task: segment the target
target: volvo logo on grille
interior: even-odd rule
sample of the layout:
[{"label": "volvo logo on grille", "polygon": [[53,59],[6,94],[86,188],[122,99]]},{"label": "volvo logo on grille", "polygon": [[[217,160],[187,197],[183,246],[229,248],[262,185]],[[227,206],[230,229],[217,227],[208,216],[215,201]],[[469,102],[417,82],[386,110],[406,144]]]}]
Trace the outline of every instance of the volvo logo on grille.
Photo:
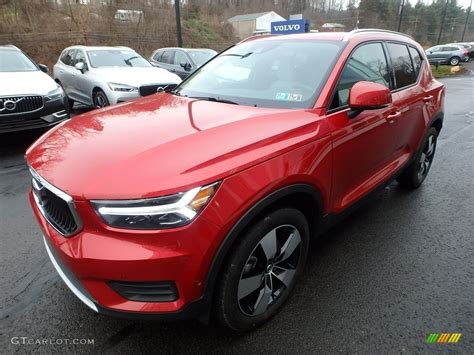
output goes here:
[{"label": "volvo logo on grille", "polygon": [[22,101],[25,98],[20,98],[16,100],[12,99],[0,99],[0,112],[4,111],[8,111],[12,112],[15,111],[18,102]]},{"label": "volvo logo on grille", "polygon": [[16,102],[9,100],[3,103],[4,108],[9,111],[14,111],[16,108]]}]

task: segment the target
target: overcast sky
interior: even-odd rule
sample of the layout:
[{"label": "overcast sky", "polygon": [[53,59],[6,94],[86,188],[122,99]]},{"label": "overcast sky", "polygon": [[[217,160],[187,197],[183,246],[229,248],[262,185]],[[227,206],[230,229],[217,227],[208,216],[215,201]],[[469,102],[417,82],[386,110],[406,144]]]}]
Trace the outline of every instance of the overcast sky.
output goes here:
[{"label": "overcast sky", "polygon": [[471,0],[458,0],[459,5],[463,6],[463,8],[466,8],[470,6]]}]

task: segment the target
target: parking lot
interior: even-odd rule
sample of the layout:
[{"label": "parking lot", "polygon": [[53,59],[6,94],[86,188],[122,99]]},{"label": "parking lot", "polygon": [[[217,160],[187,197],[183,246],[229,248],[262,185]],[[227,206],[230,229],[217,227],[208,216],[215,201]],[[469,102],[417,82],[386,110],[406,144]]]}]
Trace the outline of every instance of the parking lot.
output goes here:
[{"label": "parking lot", "polygon": [[[411,192],[401,189],[395,182],[361,209],[327,233],[325,240],[314,243],[304,276],[287,306],[270,323],[250,334],[236,335],[195,322],[164,323],[127,321],[94,314],[73,295],[57,274],[46,254],[40,232],[27,200],[30,177],[23,160],[24,149],[42,132],[14,133],[0,139],[0,241],[1,269],[0,332],[2,352],[80,352],[139,353],[144,352],[287,353],[297,349],[301,352],[416,353],[434,350],[472,353],[474,349],[474,247],[473,239],[474,209],[474,63],[470,62],[465,75],[444,79],[447,90],[445,123],[438,142],[437,153],[429,176],[421,189]],[[32,339],[93,339],[93,345],[12,344],[14,336]],[[454,332],[463,334],[458,344],[426,344],[427,333]]]}]

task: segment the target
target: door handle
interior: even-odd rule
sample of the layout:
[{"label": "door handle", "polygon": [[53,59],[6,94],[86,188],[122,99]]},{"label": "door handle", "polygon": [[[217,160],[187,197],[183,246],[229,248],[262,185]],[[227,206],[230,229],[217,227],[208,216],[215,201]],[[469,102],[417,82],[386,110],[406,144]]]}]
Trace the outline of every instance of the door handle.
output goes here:
[{"label": "door handle", "polygon": [[386,120],[390,123],[393,123],[397,118],[401,117],[402,113],[400,111],[396,111],[391,113],[386,116]]},{"label": "door handle", "polygon": [[423,100],[425,103],[429,103],[432,102],[433,98],[433,96],[431,95],[427,96],[426,95],[423,99]]}]

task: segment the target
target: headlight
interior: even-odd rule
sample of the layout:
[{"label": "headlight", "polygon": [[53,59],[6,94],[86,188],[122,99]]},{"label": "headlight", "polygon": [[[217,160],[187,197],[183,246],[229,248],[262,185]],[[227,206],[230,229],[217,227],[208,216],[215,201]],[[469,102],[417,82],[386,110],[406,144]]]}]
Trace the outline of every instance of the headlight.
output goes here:
[{"label": "headlight", "polygon": [[90,201],[105,223],[113,227],[132,229],[160,229],[180,227],[189,223],[200,213],[210,200],[218,188],[219,183],[215,183],[202,187],[197,187],[185,192],[156,198],[135,200],[98,200]]},{"label": "headlight", "polygon": [[126,92],[131,92],[138,91],[138,88],[129,85],[116,83],[108,83],[109,88],[113,91]]},{"label": "headlight", "polygon": [[64,92],[61,86],[57,86],[57,88],[50,92],[45,96],[45,101],[47,102],[57,100],[64,97]]}]

